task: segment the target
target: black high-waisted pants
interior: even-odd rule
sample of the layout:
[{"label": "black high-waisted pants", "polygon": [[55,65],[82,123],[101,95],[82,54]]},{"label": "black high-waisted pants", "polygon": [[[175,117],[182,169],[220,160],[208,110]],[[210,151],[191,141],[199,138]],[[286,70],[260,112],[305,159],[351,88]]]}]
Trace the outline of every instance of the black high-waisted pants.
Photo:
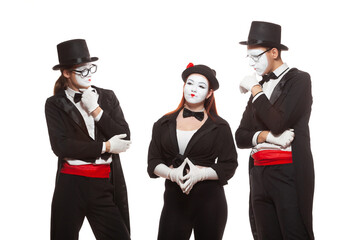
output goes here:
[{"label": "black high-waisted pants", "polygon": [[158,240],[189,240],[193,229],[194,231],[195,240],[218,240],[222,239],[227,219],[227,204],[223,187],[218,181],[205,181],[196,183],[191,191],[189,195],[184,194],[176,183],[166,180],[165,182],[164,205],[160,220]]},{"label": "black high-waisted pants", "polygon": [[114,188],[109,179],[97,178],[92,178],[67,174],[61,174],[55,188],[52,204],[51,223],[51,240],[77,240],[85,217],[87,218],[96,238],[96,239],[107,240],[119,239],[126,240],[130,240],[129,232],[118,207],[115,205],[113,196]]},{"label": "black high-waisted pants", "polygon": [[254,166],[250,173],[252,208],[254,215],[259,240],[306,240],[310,239],[308,235],[300,213],[297,192],[295,182],[295,170],[293,164],[281,164],[283,165],[263,166]]}]

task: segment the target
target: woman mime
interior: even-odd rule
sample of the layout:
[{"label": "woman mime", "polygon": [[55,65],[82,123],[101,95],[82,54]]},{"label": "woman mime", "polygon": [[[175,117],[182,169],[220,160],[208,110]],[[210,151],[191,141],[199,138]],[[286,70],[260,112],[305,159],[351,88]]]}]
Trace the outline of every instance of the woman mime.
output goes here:
[{"label": "woman mime", "polygon": [[130,228],[126,186],[118,153],[124,152],[130,147],[130,131],[122,111],[118,100],[113,91],[100,88],[92,85],[93,81],[93,76],[98,67],[93,63],[99,58],[90,56],[85,39],[75,39],[63,42],[57,45],[59,64],[53,67],[54,70],[60,70],[61,74],[54,87],[54,95],[48,98],[45,105],[45,111],[51,147],[58,159],[58,168],[56,180],[56,185],[53,197],[51,216],[51,239],[78,239],[79,231],[86,216],[97,239],[130,239]]},{"label": "woman mime", "polygon": [[196,240],[215,240],[222,239],[227,219],[227,205],[223,187],[234,174],[237,167],[237,155],[230,127],[226,121],[217,115],[214,93],[219,87],[215,71],[204,65],[194,65],[190,63],[181,75],[184,82],[183,97],[177,109],[160,118],[153,126],[152,139],[149,147],[148,158],[148,172],[151,178],[162,177],[166,179],[165,183],[164,204],[160,220],[158,239],[163,240],[182,240],[189,239],[193,229]]}]

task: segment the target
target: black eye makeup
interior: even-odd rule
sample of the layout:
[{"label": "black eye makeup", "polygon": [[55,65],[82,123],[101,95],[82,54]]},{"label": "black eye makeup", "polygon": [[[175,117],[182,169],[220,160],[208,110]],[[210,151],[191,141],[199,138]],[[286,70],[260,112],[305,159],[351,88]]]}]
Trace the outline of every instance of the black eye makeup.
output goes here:
[{"label": "black eye makeup", "polygon": [[207,84],[204,82],[198,82],[191,79],[188,79],[186,83],[188,85],[192,85],[196,84],[197,86],[198,87],[202,89],[206,89],[207,88]]},{"label": "black eye makeup", "polygon": [[189,79],[188,79],[186,83],[188,85],[193,85],[194,84],[193,80]]}]

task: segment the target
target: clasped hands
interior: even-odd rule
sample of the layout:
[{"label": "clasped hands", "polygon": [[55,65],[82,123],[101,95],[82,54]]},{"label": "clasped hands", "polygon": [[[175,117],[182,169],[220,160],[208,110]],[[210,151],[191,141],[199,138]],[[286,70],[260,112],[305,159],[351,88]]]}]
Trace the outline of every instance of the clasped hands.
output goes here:
[{"label": "clasped hands", "polygon": [[[172,182],[176,182],[180,187],[183,192],[184,193],[188,195],[193,187],[197,182],[202,181],[208,178],[209,173],[208,170],[209,168],[206,167],[202,168],[195,166],[187,157],[180,166],[176,168],[172,168],[169,172],[168,177]],[[185,176],[183,176],[183,174],[186,164],[188,164],[190,168]]]}]

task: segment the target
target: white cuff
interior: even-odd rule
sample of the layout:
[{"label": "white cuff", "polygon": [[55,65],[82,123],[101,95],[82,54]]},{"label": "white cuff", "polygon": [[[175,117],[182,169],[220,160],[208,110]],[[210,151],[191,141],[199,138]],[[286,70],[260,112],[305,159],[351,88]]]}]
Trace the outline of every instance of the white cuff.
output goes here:
[{"label": "white cuff", "polygon": [[99,114],[94,118],[94,121],[97,122],[99,121],[103,114],[103,110],[101,110]]},{"label": "white cuff", "polygon": [[106,152],[106,142],[103,142],[102,149],[101,155],[102,154]]},{"label": "white cuff", "polygon": [[266,93],[262,92],[260,92],[256,95],[255,96],[253,99],[252,102],[253,104],[255,100],[260,96]]},{"label": "white cuff", "polygon": [[217,180],[219,179],[217,174],[215,170],[214,169],[210,167],[206,167],[205,170],[206,174],[205,174],[206,176],[204,180]]},{"label": "white cuff", "polygon": [[252,141],[253,146],[256,146],[258,144],[257,141],[258,137],[261,132],[262,131],[260,131],[256,132],[253,136]]}]

